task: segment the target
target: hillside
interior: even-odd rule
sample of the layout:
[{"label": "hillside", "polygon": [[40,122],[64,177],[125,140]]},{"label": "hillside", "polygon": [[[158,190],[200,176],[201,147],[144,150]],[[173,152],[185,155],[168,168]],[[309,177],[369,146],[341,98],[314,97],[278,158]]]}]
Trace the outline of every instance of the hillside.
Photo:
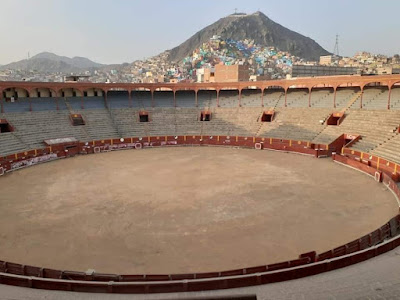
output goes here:
[{"label": "hillside", "polygon": [[196,49],[215,35],[217,35],[224,39],[242,40],[251,39],[258,45],[266,47],[275,47],[280,50],[289,52],[294,55],[309,60],[318,60],[319,56],[329,54],[329,52],[322,48],[320,45],[310,38],[302,35],[286,28],[268,18],[267,16],[260,12],[248,15],[240,14],[235,14],[221,19],[198,32],[179,46],[171,49],[169,59],[172,61],[179,61],[190,55]]},{"label": "hillside", "polygon": [[6,65],[0,66],[0,70],[4,69],[23,70],[30,71],[30,70],[41,73],[70,73],[79,72],[90,69],[103,67],[104,65],[94,62],[86,58],[82,57],[75,57],[71,58],[63,56],[59,56],[55,54],[47,52],[43,52],[36,55],[29,59],[25,59],[20,61],[14,62]]}]

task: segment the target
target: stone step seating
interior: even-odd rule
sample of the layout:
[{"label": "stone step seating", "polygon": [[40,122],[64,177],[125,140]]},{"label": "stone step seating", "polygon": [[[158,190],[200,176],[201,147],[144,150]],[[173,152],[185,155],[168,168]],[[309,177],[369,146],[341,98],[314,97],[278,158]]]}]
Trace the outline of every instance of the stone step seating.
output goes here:
[{"label": "stone step seating", "polygon": [[284,107],[285,101],[285,96],[284,92],[280,90],[278,91],[270,91],[266,90],[263,97],[264,107],[272,108],[277,107]]},{"label": "stone step seating", "polygon": [[84,109],[89,109],[91,110],[96,109],[100,109],[104,110],[106,108],[105,103],[104,97],[100,96],[95,96],[91,97],[84,97]]},{"label": "stone step seating", "polygon": [[49,139],[69,137],[74,137],[81,141],[88,140],[88,137],[84,129],[83,126],[72,126],[70,119],[70,115],[68,111],[48,111],[44,112],[11,113],[6,114],[7,120],[14,126],[15,130],[13,133],[25,143],[30,149],[41,148],[45,146],[42,140]]},{"label": "stone step seating", "polygon": [[288,91],[287,96],[287,107],[308,107],[309,105],[309,95],[308,91],[300,90],[296,90],[294,91]]},{"label": "stone step seating", "polygon": [[390,109],[396,110],[400,110],[400,87],[393,87],[391,93],[391,102]]},{"label": "stone step seating", "polygon": [[176,111],[175,122],[176,126],[175,130],[175,135],[201,135],[201,129],[202,123],[207,123],[199,121],[200,110],[196,108],[177,108]]},{"label": "stone step seating", "polygon": [[168,107],[173,108],[174,106],[174,95],[172,91],[158,91],[154,92],[154,99],[155,107],[166,108]]},{"label": "stone step seating", "polygon": [[339,109],[345,108],[348,103],[359,91],[359,89],[345,88],[339,88],[337,89],[336,100],[336,108]]},{"label": "stone step seating", "polygon": [[30,99],[32,106],[32,111],[53,111],[57,110],[57,103],[58,101],[59,109],[66,109],[66,107],[63,98],[47,97],[41,97],[39,98],[30,98]]},{"label": "stone step seating", "polygon": [[367,88],[369,87],[365,88],[363,94],[362,103],[363,109],[374,110],[382,110],[387,109],[388,103],[388,91],[387,89],[377,88]]},{"label": "stone step seating", "polygon": [[242,136],[254,136],[260,126],[258,120],[263,110],[262,108],[214,108],[212,112],[211,122],[202,122],[202,133],[205,135],[219,135]]},{"label": "stone step seating", "polygon": [[123,137],[140,137],[147,136],[146,131],[148,123],[139,123],[139,109],[131,108],[120,108],[118,109],[111,109],[110,111],[116,127]]},{"label": "stone step seating", "polygon": [[86,109],[82,110],[75,110],[71,112],[72,114],[76,113],[81,114],[85,122],[84,127],[88,135],[88,139],[84,141],[91,140],[100,140],[110,138],[115,138],[119,137],[118,132],[114,125],[109,113],[106,109],[94,109],[92,110]]},{"label": "stone step seating", "polygon": [[333,89],[325,89],[321,90],[317,89],[318,90],[312,90],[311,95],[311,107],[320,108],[333,108],[334,100],[334,93]]},{"label": "stone step seating", "polygon": [[131,92],[132,102],[132,107],[137,108],[151,108],[152,106],[152,101],[151,92],[149,91],[133,91]]},{"label": "stone step seating", "polygon": [[[108,106],[110,109],[119,108],[129,108],[129,96],[127,91],[109,91],[107,94],[107,102]],[[133,102],[133,97],[132,100]]]},{"label": "stone step seating", "polygon": [[30,110],[30,102],[29,98],[20,98],[16,100],[15,99],[13,103],[9,100],[7,100],[7,101],[3,99],[3,108],[5,113],[18,112],[29,112]]},{"label": "stone step seating", "polygon": [[195,92],[191,91],[177,91],[176,94],[176,103],[177,107],[183,107],[194,108],[196,107]]},{"label": "stone step seating", "polygon": [[371,151],[369,152],[375,155],[380,157],[385,158],[393,162],[400,164],[400,136],[397,132],[391,139],[386,141]]},{"label": "stone step seating", "polygon": [[259,136],[266,137],[283,138],[295,140],[299,140],[312,141],[326,126],[321,124],[320,120],[325,120],[332,110],[331,109],[315,108],[277,108],[273,122],[269,123],[264,122],[259,132]]},{"label": "stone step seating", "polygon": [[219,94],[219,106],[223,108],[223,107],[230,108],[238,107],[239,105],[239,95],[238,91],[225,90],[221,90]]},{"label": "stone step seating", "polygon": [[0,157],[22,152],[23,152],[30,149],[27,146],[22,143],[18,139],[13,133],[9,132],[4,132],[6,133],[0,133]]},{"label": "stone step seating", "polygon": [[216,92],[214,91],[206,91],[202,90],[198,92],[198,107],[201,108],[208,108],[215,107],[217,106],[217,102],[216,99],[217,99]]},{"label": "stone step seating", "polygon": [[352,148],[360,151],[367,152],[381,144],[395,135],[393,131],[400,123],[400,112],[390,111],[354,110],[347,110],[345,117],[340,126],[327,126],[325,130],[313,141],[317,143],[332,142],[339,136],[344,133],[351,134],[357,134],[362,136],[361,140],[353,145]]},{"label": "stone step seating", "polygon": [[242,89],[241,102],[241,106],[245,108],[248,107],[261,107],[261,102],[262,104],[261,97],[261,90],[255,89],[244,89],[243,91]]}]

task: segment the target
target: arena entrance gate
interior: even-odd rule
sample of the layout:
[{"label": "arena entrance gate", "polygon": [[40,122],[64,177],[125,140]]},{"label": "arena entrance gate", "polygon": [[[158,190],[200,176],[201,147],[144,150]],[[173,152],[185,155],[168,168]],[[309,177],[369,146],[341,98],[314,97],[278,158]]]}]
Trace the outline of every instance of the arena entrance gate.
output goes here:
[{"label": "arena entrance gate", "polygon": [[10,125],[6,119],[0,119],[0,133],[12,132],[13,131],[13,127]]},{"label": "arena entrance gate", "polygon": [[81,126],[85,125],[85,122],[81,114],[71,114],[70,117],[71,121],[73,126]]},{"label": "arena entrance gate", "polygon": [[211,112],[207,111],[202,111],[200,115],[200,121],[210,121],[211,119]]},{"label": "arena entrance gate", "polygon": [[331,114],[327,121],[327,125],[336,126],[340,125],[340,124],[344,118],[344,112],[336,112]]},{"label": "arena entrance gate", "polygon": [[263,112],[262,119],[261,117],[261,122],[272,122],[274,118],[275,112],[273,110],[269,111]]}]

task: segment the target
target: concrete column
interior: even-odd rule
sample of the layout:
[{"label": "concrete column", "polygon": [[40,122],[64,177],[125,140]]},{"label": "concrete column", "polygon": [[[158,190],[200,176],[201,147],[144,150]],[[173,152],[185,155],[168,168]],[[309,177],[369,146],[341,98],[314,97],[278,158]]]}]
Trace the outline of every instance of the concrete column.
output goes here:
[{"label": "concrete column", "polygon": [[387,109],[390,110],[391,98],[391,88],[389,88],[388,99],[388,104]]},{"label": "concrete column", "polygon": [[154,92],[155,91],[151,90],[151,105],[154,109],[155,106],[154,99]]},{"label": "concrete column", "polygon": [[360,104],[360,109],[362,109],[363,97],[363,88],[361,89]]},{"label": "concrete column", "polygon": [[195,106],[198,107],[198,90],[195,90]]},{"label": "concrete column", "polygon": [[59,111],[60,110],[59,106],[59,102],[58,93],[59,92],[55,91],[55,96],[56,106],[56,110]]},{"label": "concrete column", "polygon": [[[33,111],[32,102],[31,100],[29,91],[27,91],[27,96],[29,100],[29,110],[32,112]],[[18,98],[19,100],[19,97]]]},{"label": "concrete column", "polygon": [[217,107],[220,107],[219,102],[219,90],[216,90],[217,96]]},{"label": "concrete column", "polygon": [[85,92],[81,91],[81,109],[84,109],[84,93]]},{"label": "concrete column", "polygon": [[242,90],[239,90],[238,101],[238,106],[241,107],[241,94]]},{"label": "concrete column", "polygon": [[173,91],[173,97],[174,107],[177,107],[176,102],[176,91]]},{"label": "concrete column", "polygon": [[311,107],[311,93],[312,89],[309,89],[308,105],[308,107]]}]

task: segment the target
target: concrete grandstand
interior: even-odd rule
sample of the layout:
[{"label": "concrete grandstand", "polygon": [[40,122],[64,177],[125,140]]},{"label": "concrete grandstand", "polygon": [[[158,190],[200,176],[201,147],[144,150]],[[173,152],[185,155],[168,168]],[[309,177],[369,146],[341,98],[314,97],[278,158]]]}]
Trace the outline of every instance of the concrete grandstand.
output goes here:
[{"label": "concrete grandstand", "polygon": [[[0,175],[41,162],[65,157],[124,149],[179,145],[208,145],[231,146],[296,152],[321,157],[328,157],[369,174],[392,190],[399,197],[400,193],[398,188],[400,156],[400,75],[367,77],[359,76],[344,76],[258,82],[194,84],[115,84],[67,83],[0,82]],[[242,287],[294,279],[329,271],[362,261],[393,249],[400,244],[400,217],[396,216],[374,231],[351,242],[321,253],[312,252],[303,254],[297,259],[276,264],[206,273],[150,275],[132,275],[102,274],[44,269],[2,261],[0,269],[0,283],[41,288],[81,291],[147,293],[196,291]]]}]

